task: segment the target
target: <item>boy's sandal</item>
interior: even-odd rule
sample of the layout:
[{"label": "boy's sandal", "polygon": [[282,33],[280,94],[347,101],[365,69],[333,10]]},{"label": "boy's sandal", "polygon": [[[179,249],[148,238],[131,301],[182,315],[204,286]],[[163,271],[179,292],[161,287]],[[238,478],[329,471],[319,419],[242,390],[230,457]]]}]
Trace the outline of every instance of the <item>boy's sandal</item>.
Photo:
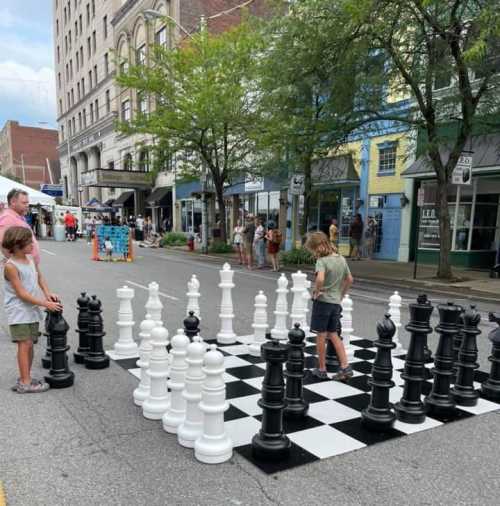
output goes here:
[{"label": "boy's sandal", "polygon": [[50,387],[48,383],[42,382],[33,382],[32,380],[31,384],[27,385],[19,383],[16,390],[18,394],[33,393],[39,393],[46,392]]}]

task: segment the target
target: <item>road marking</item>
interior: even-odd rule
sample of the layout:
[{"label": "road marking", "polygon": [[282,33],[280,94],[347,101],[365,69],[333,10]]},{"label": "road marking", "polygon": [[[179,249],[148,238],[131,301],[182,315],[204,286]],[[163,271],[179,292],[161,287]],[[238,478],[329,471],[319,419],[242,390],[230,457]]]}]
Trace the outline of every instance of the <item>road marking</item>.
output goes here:
[{"label": "road marking", "polygon": [[42,251],[50,255],[55,256],[56,256],[56,254],[48,250],[42,248],[41,251]]},{"label": "road marking", "polygon": [[[145,286],[135,282],[129,280],[125,280],[125,282],[133,286],[135,286],[148,291],[150,289],[149,288]],[[169,300],[179,301],[180,299],[176,297],[166,294],[162,292],[159,292],[159,295],[166,298],[171,299]]]}]

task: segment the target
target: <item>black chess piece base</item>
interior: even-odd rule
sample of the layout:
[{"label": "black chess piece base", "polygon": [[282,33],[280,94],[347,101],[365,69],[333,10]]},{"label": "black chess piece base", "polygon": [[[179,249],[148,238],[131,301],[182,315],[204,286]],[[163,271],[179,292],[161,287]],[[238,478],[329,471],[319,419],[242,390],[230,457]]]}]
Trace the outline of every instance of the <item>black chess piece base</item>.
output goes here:
[{"label": "black chess piece base", "polygon": [[86,356],[84,359],[84,364],[87,369],[96,370],[107,368],[110,364],[109,356],[105,355],[103,356],[94,357],[90,356]]},{"label": "black chess piece base", "polygon": [[74,384],[74,373],[70,371],[63,374],[58,374],[54,376],[48,375],[44,377],[45,381],[49,384],[52,389],[57,389],[68,388]]},{"label": "black chess piece base", "polygon": [[484,397],[489,400],[500,403],[500,382],[494,383],[489,380],[484,381],[481,386],[481,391]]},{"label": "black chess piece base", "polygon": [[365,408],[362,412],[361,424],[365,427],[371,430],[379,432],[384,432],[390,430],[393,426],[396,419],[396,415],[392,412],[385,409],[378,413],[376,408],[371,407]]},{"label": "black chess piece base", "polygon": [[291,403],[289,401],[283,411],[284,417],[288,419],[299,419],[304,417],[307,415],[309,408],[309,404],[305,402],[303,403]]},{"label": "black chess piece base", "polygon": [[404,423],[417,424],[424,423],[426,416],[423,404],[422,402],[414,403],[409,402],[402,400],[394,405],[395,412],[398,420]]},{"label": "black chess piece base", "polygon": [[76,352],[73,354],[74,358],[74,362],[78,364],[84,364],[84,362],[86,355],[81,353]]},{"label": "black chess piece base", "polygon": [[45,356],[41,358],[42,367],[45,369],[50,369],[51,365],[51,361],[50,357]]},{"label": "black chess piece base", "polygon": [[261,436],[260,430],[252,439],[252,450],[253,454],[256,458],[270,460],[280,460],[288,457],[290,451],[291,445],[289,438],[285,435],[279,438],[268,439]]},{"label": "black chess piece base", "polygon": [[455,385],[451,390],[451,394],[453,398],[458,406],[464,406],[469,407],[474,406],[477,404],[479,396],[479,391],[473,388],[462,389],[459,385]]}]

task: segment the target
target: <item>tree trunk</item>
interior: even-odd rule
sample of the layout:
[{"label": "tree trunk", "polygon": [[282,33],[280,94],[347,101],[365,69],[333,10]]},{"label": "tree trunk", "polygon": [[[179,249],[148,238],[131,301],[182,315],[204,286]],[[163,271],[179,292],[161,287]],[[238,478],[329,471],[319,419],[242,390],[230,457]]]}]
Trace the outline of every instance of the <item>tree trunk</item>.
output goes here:
[{"label": "tree trunk", "polygon": [[449,184],[445,175],[441,175],[437,179],[439,199],[439,219],[440,241],[439,263],[438,268],[437,277],[441,279],[446,279],[448,280],[453,278],[450,262],[451,244],[452,246],[450,217],[448,203],[448,188]]},{"label": "tree trunk", "polygon": [[303,219],[301,224],[300,231],[302,238],[304,238],[308,231],[309,220],[310,212],[310,207],[312,192],[312,176],[311,172],[312,160],[311,161],[312,155],[308,154],[303,156],[302,163],[302,168],[304,176],[304,200]]},{"label": "tree trunk", "polygon": [[224,187],[223,183],[215,183],[216,196],[219,209],[220,221],[220,228],[221,236],[220,238],[223,243],[226,243],[227,239],[226,228],[226,213],[224,195]]}]

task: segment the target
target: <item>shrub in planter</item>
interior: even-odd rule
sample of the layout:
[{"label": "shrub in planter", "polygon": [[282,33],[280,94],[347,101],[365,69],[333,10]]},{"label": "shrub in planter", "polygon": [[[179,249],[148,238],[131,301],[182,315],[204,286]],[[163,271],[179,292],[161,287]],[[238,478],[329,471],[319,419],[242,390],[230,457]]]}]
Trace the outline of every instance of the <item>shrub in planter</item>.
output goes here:
[{"label": "shrub in planter", "polygon": [[183,233],[175,232],[169,232],[164,234],[163,238],[161,240],[161,246],[181,246],[186,245],[187,241],[187,237]]},{"label": "shrub in planter", "polygon": [[294,249],[281,253],[281,263],[288,265],[302,265],[307,264],[311,265],[315,263],[315,259],[309,251],[304,248]]},{"label": "shrub in planter", "polygon": [[227,244],[221,241],[214,241],[212,245],[211,245],[209,249],[210,253],[214,253],[218,254],[229,253],[233,252],[233,246],[229,244]]}]

